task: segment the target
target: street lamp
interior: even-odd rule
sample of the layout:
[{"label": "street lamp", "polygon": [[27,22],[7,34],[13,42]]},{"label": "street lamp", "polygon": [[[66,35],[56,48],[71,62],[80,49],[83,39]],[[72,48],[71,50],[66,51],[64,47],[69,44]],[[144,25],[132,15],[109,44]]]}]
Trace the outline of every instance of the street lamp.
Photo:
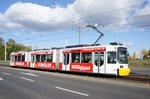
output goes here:
[{"label": "street lamp", "polygon": [[7,60],[7,45],[8,44],[4,43],[5,47],[5,63]]},{"label": "street lamp", "polygon": [[6,43],[2,43],[0,44],[4,45],[5,49],[4,50],[5,57],[5,61],[7,61],[7,44]]}]

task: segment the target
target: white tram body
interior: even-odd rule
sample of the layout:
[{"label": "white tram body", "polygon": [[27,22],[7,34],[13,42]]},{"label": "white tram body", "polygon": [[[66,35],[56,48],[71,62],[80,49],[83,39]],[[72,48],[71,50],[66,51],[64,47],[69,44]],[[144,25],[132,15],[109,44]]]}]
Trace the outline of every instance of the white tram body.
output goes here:
[{"label": "white tram body", "polygon": [[69,71],[86,72],[90,73],[107,74],[120,76],[124,76],[129,75],[130,70],[128,67],[128,60],[127,49],[125,46],[115,45],[100,45],[98,46],[92,46],[82,47],[70,48],[66,48],[61,50],[60,59],[61,68],[60,69],[65,71]]},{"label": "white tram body", "polygon": [[58,65],[59,61],[58,62],[57,57],[59,57],[59,53],[58,50],[54,49],[56,50],[46,50],[32,51],[30,52],[31,56],[30,54],[31,58],[31,62],[30,60],[31,64],[30,67],[33,68],[48,69],[55,70],[59,67],[56,67],[60,65]]},{"label": "white tram body", "polygon": [[[128,58],[127,47],[122,45],[100,45],[96,46],[72,46],[60,49],[42,50],[33,51],[25,52],[21,52],[11,53],[11,63],[10,61],[11,66],[20,66],[25,67],[45,69],[55,70],[66,71],[83,72],[90,73],[103,74],[121,76],[125,76],[129,75],[130,71],[130,70],[128,67]],[[25,59],[21,58],[21,60],[17,57],[21,57],[25,57]]]},{"label": "white tram body", "polygon": [[10,65],[13,66],[26,67],[30,67],[30,56],[29,52],[25,51],[22,51],[18,52],[14,52],[10,54]]}]

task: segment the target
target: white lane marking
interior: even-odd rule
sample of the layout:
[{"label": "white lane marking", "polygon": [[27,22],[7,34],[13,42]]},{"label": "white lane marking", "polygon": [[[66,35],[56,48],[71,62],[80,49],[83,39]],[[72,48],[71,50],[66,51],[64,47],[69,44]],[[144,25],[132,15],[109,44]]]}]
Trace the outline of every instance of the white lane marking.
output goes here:
[{"label": "white lane marking", "polygon": [[4,80],[1,78],[0,76],[0,80]]},{"label": "white lane marking", "polygon": [[34,82],[34,80],[23,77],[19,77],[22,79],[27,80],[33,82]]},{"label": "white lane marking", "polygon": [[3,74],[8,75],[12,75],[12,74],[4,72],[2,72]]},{"label": "white lane marking", "polygon": [[60,87],[56,86],[55,88],[66,91],[70,92],[81,95],[85,96],[89,96],[90,95],[79,92],[67,89]]},{"label": "white lane marking", "polygon": [[22,72],[19,73],[24,74],[30,76],[38,77],[39,76],[32,73]]}]

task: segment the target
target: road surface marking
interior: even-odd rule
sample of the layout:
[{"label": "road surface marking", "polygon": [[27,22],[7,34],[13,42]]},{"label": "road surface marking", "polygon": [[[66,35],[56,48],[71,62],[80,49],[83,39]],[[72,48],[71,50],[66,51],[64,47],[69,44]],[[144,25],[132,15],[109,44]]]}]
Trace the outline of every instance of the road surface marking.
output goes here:
[{"label": "road surface marking", "polygon": [[66,91],[74,93],[85,96],[88,96],[88,94],[86,94],[79,92],[67,89],[60,87],[56,86],[55,88]]},{"label": "road surface marking", "polygon": [[39,76],[32,73],[22,72],[19,73],[24,74],[30,76],[38,77]]},{"label": "road surface marking", "polygon": [[0,76],[0,80],[4,80],[1,78]]},{"label": "road surface marking", "polygon": [[5,73],[7,72],[2,72],[3,74],[7,75],[11,75],[13,74]]},{"label": "road surface marking", "polygon": [[34,82],[34,80],[23,77],[19,77],[22,79],[27,80],[33,82]]}]

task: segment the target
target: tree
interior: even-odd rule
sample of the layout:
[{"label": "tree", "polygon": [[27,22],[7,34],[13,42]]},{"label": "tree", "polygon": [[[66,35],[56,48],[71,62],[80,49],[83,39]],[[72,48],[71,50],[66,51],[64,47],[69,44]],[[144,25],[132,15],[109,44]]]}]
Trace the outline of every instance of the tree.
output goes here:
[{"label": "tree", "polygon": [[133,60],[136,60],[136,52],[134,52],[133,55]]},{"label": "tree", "polygon": [[7,59],[9,59],[9,55],[13,52],[25,51],[32,50],[31,46],[25,46],[22,44],[16,44],[14,40],[10,40],[6,43],[8,44],[7,54],[8,52],[7,57]]},{"label": "tree", "polygon": [[[8,60],[10,55],[12,52],[23,51],[32,50],[31,46],[25,46],[22,44],[18,44],[14,41],[16,40],[10,39],[6,42],[7,46],[7,60]],[[5,58],[5,50],[4,52],[5,48],[4,41],[2,37],[0,37],[0,60],[4,60]]]},{"label": "tree", "polygon": [[143,59],[147,58],[149,55],[149,51],[145,49],[142,49],[141,53],[143,57]]},{"label": "tree", "polygon": [[2,37],[0,37],[0,60],[4,59],[5,55],[4,57],[4,49],[5,49],[4,45],[4,41]]},{"label": "tree", "polygon": [[7,43],[8,44],[10,45],[14,45],[15,44],[15,40],[11,39],[9,39]]},{"label": "tree", "polygon": [[3,38],[1,36],[0,38],[0,44],[3,44],[4,42]]}]

